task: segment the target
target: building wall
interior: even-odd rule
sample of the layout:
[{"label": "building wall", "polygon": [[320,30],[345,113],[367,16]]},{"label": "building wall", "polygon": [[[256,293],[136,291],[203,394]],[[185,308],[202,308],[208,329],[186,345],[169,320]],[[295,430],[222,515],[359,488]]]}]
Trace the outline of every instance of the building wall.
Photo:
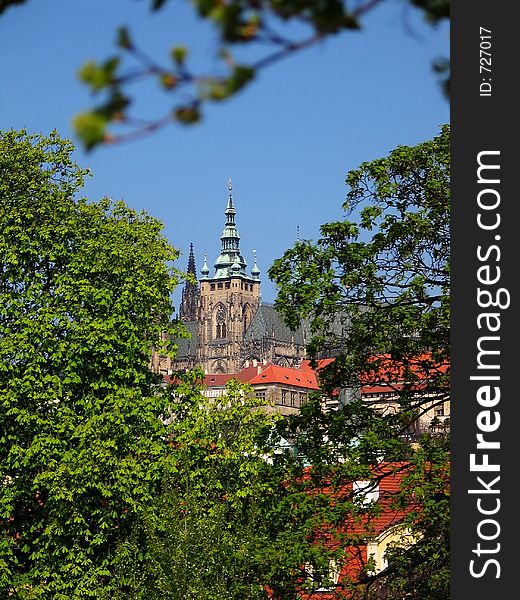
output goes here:
[{"label": "building wall", "polygon": [[[448,424],[450,416],[450,400],[448,397],[442,402],[433,397],[430,402],[427,395],[420,399],[422,403],[421,412],[415,423],[415,429],[418,434],[437,428],[442,428],[443,424]],[[399,397],[392,392],[382,393],[363,393],[363,399],[370,404],[375,411],[382,415],[395,414],[400,410]]]},{"label": "building wall", "polygon": [[226,279],[212,280],[202,280],[200,284],[199,335],[198,361],[207,373],[227,373],[238,372],[241,368],[241,346],[246,329],[260,305],[260,282],[247,279],[237,276]]},{"label": "building wall", "polygon": [[275,409],[282,415],[298,414],[301,404],[308,398],[308,390],[291,386],[286,386],[278,384],[271,384],[267,385],[253,385],[256,397],[261,400],[265,399],[270,404],[274,404]]}]

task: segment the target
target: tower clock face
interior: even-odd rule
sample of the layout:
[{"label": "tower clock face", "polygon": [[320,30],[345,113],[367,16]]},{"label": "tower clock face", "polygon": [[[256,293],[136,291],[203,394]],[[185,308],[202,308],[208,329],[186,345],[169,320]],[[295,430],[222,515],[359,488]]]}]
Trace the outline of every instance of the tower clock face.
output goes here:
[{"label": "tower clock face", "polygon": [[226,312],[224,308],[225,307],[220,306],[217,311],[216,318],[218,324],[221,324],[225,322],[226,316]]}]

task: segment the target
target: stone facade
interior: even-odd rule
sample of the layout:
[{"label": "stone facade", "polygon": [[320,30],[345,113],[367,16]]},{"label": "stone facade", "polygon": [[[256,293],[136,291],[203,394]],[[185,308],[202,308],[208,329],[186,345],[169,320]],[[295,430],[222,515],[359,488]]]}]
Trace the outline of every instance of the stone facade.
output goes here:
[{"label": "stone facade", "polygon": [[232,273],[229,277],[203,280],[200,283],[198,334],[199,345],[198,354],[199,363],[210,373],[234,373],[240,370],[242,366],[242,348],[244,337],[253,318],[260,306],[260,281],[245,277],[238,273]]}]

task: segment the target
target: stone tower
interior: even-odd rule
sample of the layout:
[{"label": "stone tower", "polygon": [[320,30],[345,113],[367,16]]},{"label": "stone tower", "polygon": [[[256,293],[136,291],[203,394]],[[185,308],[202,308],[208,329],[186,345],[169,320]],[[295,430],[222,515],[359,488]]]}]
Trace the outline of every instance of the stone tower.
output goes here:
[{"label": "stone tower", "polygon": [[184,285],[179,313],[180,321],[187,322],[196,321],[198,317],[199,293],[199,289],[197,284],[195,262],[193,249],[193,245],[191,242],[188,261],[187,272],[192,278],[191,280],[187,280]]},{"label": "stone tower", "polygon": [[240,359],[242,342],[247,328],[260,305],[260,272],[256,263],[256,255],[250,276],[246,271],[247,264],[240,252],[239,244],[240,238],[235,222],[236,211],[233,203],[231,179],[229,180],[227,206],[225,212],[226,220],[221,239],[221,251],[214,264],[215,272],[211,278],[206,256],[201,271],[199,298],[198,332],[199,352],[198,361],[208,373],[227,373],[239,371],[242,367]]}]

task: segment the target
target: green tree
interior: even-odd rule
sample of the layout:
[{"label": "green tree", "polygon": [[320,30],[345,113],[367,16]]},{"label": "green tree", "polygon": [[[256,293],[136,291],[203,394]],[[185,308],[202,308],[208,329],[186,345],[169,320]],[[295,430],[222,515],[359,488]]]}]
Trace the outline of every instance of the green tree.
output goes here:
[{"label": "green tree", "polygon": [[[100,144],[133,139],[149,134],[172,123],[187,125],[199,122],[207,102],[221,102],[232,97],[252,83],[256,76],[266,68],[326,39],[348,31],[357,31],[365,27],[365,19],[383,0],[344,1],[340,0],[230,0],[192,0],[193,7],[198,16],[212,26],[217,37],[215,60],[209,72],[199,72],[190,66],[189,48],[173,43],[165,60],[158,60],[148,55],[145,49],[141,48],[136,37],[124,26],[118,30],[116,39],[117,53],[100,62],[88,61],[79,72],[80,79],[96,94],[104,97],[98,105],[78,115],[74,121],[75,131],[88,150]],[[134,97],[131,92],[135,83],[145,80],[156,81],[160,87],[174,102],[170,111],[149,119],[136,118],[131,109]],[[433,27],[450,18],[450,0],[405,0],[402,4],[419,11]],[[449,63],[447,59],[437,59],[432,67],[440,76],[445,95],[449,95]],[[12,5],[23,4],[26,0],[0,0],[0,14]],[[149,0],[151,11],[159,11],[168,4],[168,0]]]},{"label": "green tree", "polygon": [[315,535],[328,505],[328,497],[309,494],[309,485],[293,474],[302,472],[295,466],[293,454],[282,450],[274,428],[282,417],[258,402],[249,386],[231,381],[223,396],[208,401],[197,392],[194,385],[174,387],[171,415],[172,468],[155,503],[155,520],[151,520],[149,511],[142,522],[120,546],[117,559],[120,598],[221,600],[225,599],[297,599],[307,563],[312,563],[322,568],[337,551],[332,551]]},{"label": "green tree", "polygon": [[[395,599],[409,595],[425,600],[449,597],[449,501],[448,488],[449,454],[447,435],[437,435],[427,431],[411,445],[406,434],[417,433],[417,423],[423,413],[449,401],[449,294],[450,128],[444,125],[438,137],[414,147],[399,147],[383,158],[365,164],[347,174],[349,190],[344,207],[347,219],[321,226],[322,238],[316,242],[300,241],[272,266],[269,273],[280,289],[276,304],[292,327],[303,318],[309,319],[314,336],[308,349],[315,358],[334,351],[336,359],[321,370],[322,387],[329,393],[342,389],[343,404],[338,411],[324,412],[318,401],[308,403],[289,426],[302,452],[339,485],[352,479],[353,469],[366,468],[366,477],[381,460],[407,464],[403,491],[396,499],[396,506],[410,512],[406,520],[421,541],[408,549],[394,549],[390,567],[381,576],[363,578],[368,594],[384,581]],[[396,398],[398,412],[376,412],[354,392],[363,385],[382,386]]]},{"label": "green tree", "polygon": [[180,334],[170,322],[170,294],[179,277],[171,262],[178,255],[161,234],[161,224],[149,216],[105,199],[95,203],[77,197],[87,173],[72,161],[73,146],[53,132],[49,137],[9,131],[0,134],[0,468],[0,596],[23,598],[61,598],[98,597],[99,588],[110,588],[113,554],[117,543],[153,498],[164,475],[168,449],[165,439],[168,430],[161,417],[168,409],[168,396],[148,368],[152,346],[163,346],[161,333]]}]

